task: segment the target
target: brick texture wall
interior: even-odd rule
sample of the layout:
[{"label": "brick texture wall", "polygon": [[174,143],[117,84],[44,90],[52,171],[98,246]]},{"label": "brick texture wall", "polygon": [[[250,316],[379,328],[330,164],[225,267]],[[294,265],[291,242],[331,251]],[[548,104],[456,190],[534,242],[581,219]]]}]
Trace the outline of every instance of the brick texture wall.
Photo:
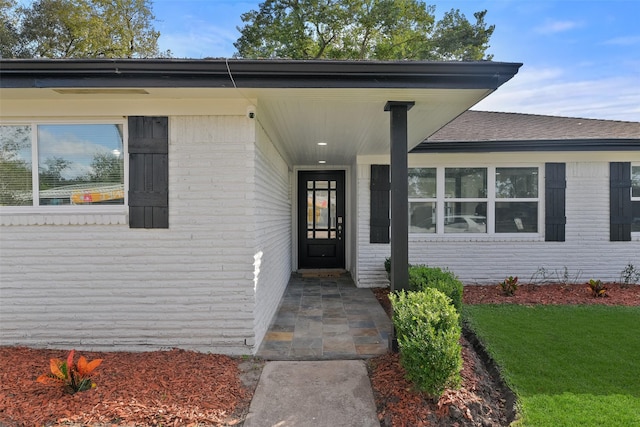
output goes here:
[{"label": "brick texture wall", "polygon": [[170,204],[170,229],[129,229],[125,212],[87,215],[71,214],[4,215],[0,235],[0,295],[1,299],[0,322],[1,344],[101,350],[149,350],[175,347],[231,354],[251,354],[256,343],[255,311],[268,312],[257,308],[254,293],[256,238],[259,226],[254,214],[257,202],[254,193],[256,178],[252,171],[257,160],[254,123],[243,116],[175,116],[170,118]]},{"label": "brick texture wall", "polygon": [[[545,279],[552,280],[586,281],[591,278],[612,281],[618,280],[623,269],[629,263],[640,269],[640,234],[633,234],[631,242],[609,242],[609,161],[640,161],[640,153],[519,153],[515,155],[478,154],[474,156],[473,165],[505,165],[516,166],[526,160],[527,166],[538,161],[542,174],[544,162],[567,162],[566,213],[566,242],[545,242],[542,233],[537,236],[464,235],[460,236],[442,235],[425,236],[411,235],[409,239],[409,262],[449,268],[466,283],[496,283],[511,275],[518,276],[522,282]],[[384,163],[384,158],[371,160],[364,158],[358,164],[358,239],[359,249],[357,275],[358,286],[371,287],[388,284],[382,262],[390,253],[390,245],[369,243],[369,179],[370,163]],[[462,155],[431,155],[427,158],[413,155],[410,159],[410,167],[448,165],[469,165],[469,158]]]}]

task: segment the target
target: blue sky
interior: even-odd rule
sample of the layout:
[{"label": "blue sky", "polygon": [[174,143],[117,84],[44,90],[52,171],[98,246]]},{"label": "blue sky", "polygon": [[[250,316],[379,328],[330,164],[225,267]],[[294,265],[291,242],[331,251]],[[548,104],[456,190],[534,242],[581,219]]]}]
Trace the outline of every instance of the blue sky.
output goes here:
[{"label": "blue sky", "polygon": [[[457,1],[425,1],[435,5],[437,17],[453,8],[459,9],[473,22],[473,12],[487,9],[486,22],[496,26],[488,53],[494,54],[494,61],[521,62],[525,64],[514,78],[474,108],[483,110],[634,121],[640,121],[640,0],[461,0]],[[176,58],[231,57],[235,51],[233,44],[239,36],[238,26],[243,25],[239,15],[252,9],[257,10],[261,1],[211,0],[155,0],[152,6],[157,19],[155,26],[160,32],[159,46],[161,50],[170,49]]]}]

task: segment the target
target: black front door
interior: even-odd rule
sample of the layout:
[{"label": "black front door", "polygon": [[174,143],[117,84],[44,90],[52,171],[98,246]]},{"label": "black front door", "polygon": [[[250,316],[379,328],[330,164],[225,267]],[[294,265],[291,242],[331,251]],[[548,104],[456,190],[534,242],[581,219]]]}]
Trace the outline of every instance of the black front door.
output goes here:
[{"label": "black front door", "polygon": [[298,221],[299,251],[298,261],[300,269],[317,268],[345,268],[345,228],[344,187],[345,175],[344,171],[300,171],[298,177]]}]

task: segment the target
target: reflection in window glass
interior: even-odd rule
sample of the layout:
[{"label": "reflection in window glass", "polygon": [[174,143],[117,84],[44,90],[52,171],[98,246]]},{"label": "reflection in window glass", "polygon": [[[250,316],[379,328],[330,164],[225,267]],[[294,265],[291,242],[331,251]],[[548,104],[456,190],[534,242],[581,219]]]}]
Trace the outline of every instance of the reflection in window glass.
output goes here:
[{"label": "reflection in window glass", "polygon": [[319,213],[314,209],[313,191],[307,191],[307,228],[309,229],[313,229],[315,221],[314,216],[315,215],[319,215]]},{"label": "reflection in window glass", "polygon": [[631,232],[640,232],[640,166],[632,166],[631,171],[631,179],[632,193],[631,195],[634,200],[632,200],[632,219]]},{"label": "reflection in window glass", "polygon": [[445,202],[444,233],[487,233],[486,220],[486,202]]},{"label": "reflection in window glass", "polygon": [[525,232],[534,233],[538,231],[538,202],[496,202],[496,217],[495,228],[497,233],[512,233]]},{"label": "reflection in window glass", "polygon": [[640,198],[640,166],[632,166],[631,184],[632,186],[632,197],[636,197]]},{"label": "reflection in window glass", "polygon": [[329,211],[330,224],[329,225],[332,229],[336,227],[336,221],[337,199],[337,194],[335,190],[331,190],[330,192]]},{"label": "reflection in window glass", "polygon": [[534,167],[529,168],[496,168],[496,198],[536,198],[538,195],[538,169]]},{"label": "reflection in window glass", "polygon": [[445,168],[445,197],[450,198],[487,198],[487,168]]},{"label": "reflection in window glass", "polygon": [[435,198],[437,194],[436,177],[436,168],[411,168],[408,172],[408,193],[410,198]]},{"label": "reflection in window glass", "polygon": [[316,221],[315,228],[318,229],[328,229],[328,220],[329,216],[328,207],[328,191],[323,190],[321,191],[316,191],[315,194]]},{"label": "reflection in window glass", "polygon": [[15,126],[0,126],[0,206],[31,206],[33,203],[32,180],[31,126],[27,125],[19,125]]},{"label": "reflection in window glass", "polygon": [[495,203],[495,233],[533,233],[538,232],[538,201],[508,201],[504,199],[538,199],[538,168],[532,167],[524,168],[496,168],[496,198],[503,200]]},{"label": "reflection in window glass", "polygon": [[39,125],[37,129],[38,135],[38,166],[40,198],[40,205],[95,204],[124,204],[124,167],[122,126],[113,124],[79,124],[77,125]]},{"label": "reflection in window glass", "polygon": [[409,201],[409,233],[436,233],[436,202],[413,202]]},{"label": "reflection in window glass", "polygon": [[634,232],[640,232],[640,201],[632,201],[632,222],[631,231]]}]

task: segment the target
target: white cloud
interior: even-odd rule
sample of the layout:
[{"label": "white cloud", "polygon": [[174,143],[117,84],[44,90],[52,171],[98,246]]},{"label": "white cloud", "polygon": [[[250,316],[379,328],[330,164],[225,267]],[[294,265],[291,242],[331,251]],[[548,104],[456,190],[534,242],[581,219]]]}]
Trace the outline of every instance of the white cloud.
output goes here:
[{"label": "white cloud", "polygon": [[235,51],[233,44],[239,36],[235,31],[233,32],[221,27],[209,25],[199,22],[193,22],[188,32],[171,33],[171,32],[162,33],[159,39],[159,45],[162,50],[170,49],[174,58],[183,58],[226,57],[231,57]]},{"label": "white cloud", "polygon": [[62,134],[49,132],[45,126],[41,126],[38,135],[38,144],[40,163],[39,167],[45,167],[46,159],[62,158],[68,162],[67,166],[61,174],[66,179],[74,179],[87,174],[93,171],[90,165],[93,159],[96,154],[108,154],[112,152],[110,148],[75,134],[69,131],[72,126],[65,127],[69,130]]},{"label": "white cloud", "polygon": [[547,20],[544,24],[535,28],[535,31],[538,33],[547,35],[552,34],[568,31],[572,29],[580,27],[583,24],[573,21],[563,21]]},{"label": "white cloud", "polygon": [[623,37],[619,37],[607,40],[600,44],[607,45],[630,46],[636,45],[640,45],[640,36],[627,36]]},{"label": "white cloud", "polygon": [[558,69],[528,69],[522,71],[495,92],[474,107],[474,109],[481,110],[511,112],[589,118],[634,121],[640,121],[640,88],[636,77],[630,76],[609,77],[597,79],[569,80],[565,78],[565,73]]}]

